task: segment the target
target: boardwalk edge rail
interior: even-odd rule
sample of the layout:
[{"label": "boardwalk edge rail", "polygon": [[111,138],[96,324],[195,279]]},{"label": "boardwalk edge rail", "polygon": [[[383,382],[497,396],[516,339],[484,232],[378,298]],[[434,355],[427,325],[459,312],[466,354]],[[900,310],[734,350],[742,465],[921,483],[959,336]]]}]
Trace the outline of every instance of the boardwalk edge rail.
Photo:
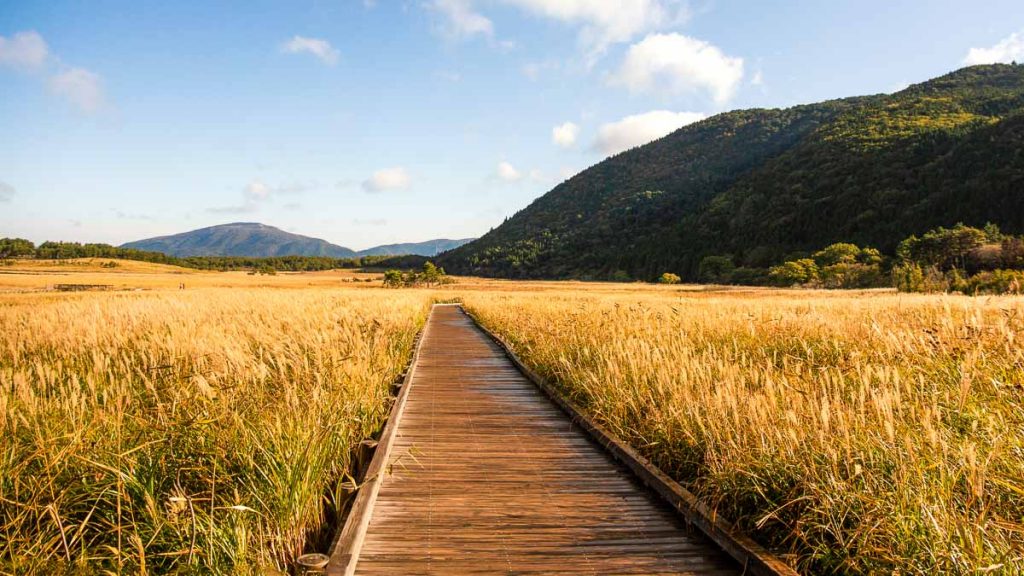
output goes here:
[{"label": "boardwalk edge rail", "polygon": [[498,345],[523,375],[532,382],[565,413],[617,460],[628,467],[641,481],[675,509],[691,524],[698,528],[744,567],[745,572],[757,576],[799,576],[793,568],[749,537],[733,528],[721,517],[680,484],[673,480],[630,446],[585,414],[576,403],[566,397],[520,360],[506,341],[483,325],[476,316],[462,308],[478,328]]},{"label": "boardwalk edge rail", "polygon": [[387,464],[407,398],[420,353],[422,343],[429,328],[430,313],[434,310],[432,306],[423,326],[415,338],[413,352],[399,390],[362,482],[357,491],[355,499],[343,525],[336,535],[328,551],[329,561],[325,570],[327,576],[351,576],[354,572],[379,489],[387,472]]}]

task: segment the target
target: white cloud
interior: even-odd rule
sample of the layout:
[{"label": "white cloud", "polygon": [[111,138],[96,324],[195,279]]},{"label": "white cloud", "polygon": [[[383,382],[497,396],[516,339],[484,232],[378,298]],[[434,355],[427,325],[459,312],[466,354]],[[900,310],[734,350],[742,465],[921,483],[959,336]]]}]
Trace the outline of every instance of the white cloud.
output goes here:
[{"label": "white cloud", "polygon": [[474,10],[471,0],[433,0],[428,6],[442,15],[445,19],[444,34],[453,39],[468,39],[478,35],[492,37],[494,32],[492,21]]},{"label": "white cloud", "polygon": [[[239,205],[211,208],[207,211],[211,213],[236,214],[252,213],[259,210],[261,204],[279,195],[297,194],[312,189],[315,185],[296,183],[273,186],[267,184],[261,180],[256,179],[249,182],[242,190],[242,201]],[[292,202],[284,205],[284,209],[295,209],[299,204]]]},{"label": "white cloud", "polygon": [[49,52],[47,44],[41,36],[34,31],[15,33],[11,38],[0,37],[0,65],[10,66],[21,69],[37,69],[42,67],[46,62]]},{"label": "white cloud", "polygon": [[580,130],[579,126],[571,122],[566,122],[557,126],[552,129],[552,142],[563,148],[568,148],[574,145]]},{"label": "white cloud", "polygon": [[508,182],[514,182],[522,179],[522,175],[513,165],[506,161],[500,161],[497,167],[497,175],[499,179]]},{"label": "white cloud", "polygon": [[8,202],[12,200],[16,193],[16,191],[14,187],[6,183],[7,182],[0,181],[0,202]]},{"label": "white cloud", "polygon": [[329,42],[325,40],[300,36],[296,35],[290,40],[282,44],[280,48],[281,52],[289,54],[310,53],[328,65],[334,65],[338,61],[339,53]]},{"label": "white cloud", "polygon": [[398,190],[408,188],[412,180],[404,167],[394,167],[375,171],[371,177],[362,183],[363,189],[368,192],[379,192],[391,190]]},{"label": "white cloud", "polygon": [[750,84],[756,86],[760,86],[764,84],[763,73],[761,70],[757,70],[750,81]]},{"label": "white cloud", "polygon": [[706,117],[703,113],[691,112],[675,112],[660,110],[637,115],[628,116],[619,121],[602,125],[593,146],[597,150],[607,155],[612,155],[636,146],[642,145],[662,137],[686,125],[702,120]]},{"label": "white cloud", "polygon": [[599,55],[611,44],[625,42],[642,33],[682,24],[689,16],[685,3],[674,0],[503,0],[507,3],[518,7],[536,15],[581,26],[579,41],[592,56]]},{"label": "white cloud", "polygon": [[243,195],[247,200],[256,201],[260,201],[268,199],[272,193],[272,189],[260,180],[254,180],[245,186],[243,190]]},{"label": "white cloud", "polygon": [[962,62],[967,65],[989,64],[996,63],[1009,63],[1015,61],[1024,61],[1024,32],[1011,34],[991,47],[987,48],[971,48]]},{"label": "white cloud", "polygon": [[630,47],[620,68],[610,79],[612,84],[625,86],[632,92],[657,92],[674,94],[707,90],[717,104],[724,104],[732,97],[743,76],[743,58],[726,56],[721,50],[710,43],[678,34],[652,34]]},{"label": "white cloud", "polygon": [[45,69],[48,63],[57,64],[53,68],[61,71],[50,76],[47,82],[51,92],[85,113],[97,112],[105,106],[105,97],[100,76],[84,68],[64,66],[58,57],[51,57],[48,46],[44,39],[36,31],[25,31],[16,33],[8,39],[0,35],[0,65],[26,71],[40,71]]},{"label": "white cloud", "polygon": [[104,105],[105,99],[100,77],[94,73],[82,68],[71,68],[51,77],[49,81],[50,91],[63,98],[83,112],[92,113],[99,111]]}]

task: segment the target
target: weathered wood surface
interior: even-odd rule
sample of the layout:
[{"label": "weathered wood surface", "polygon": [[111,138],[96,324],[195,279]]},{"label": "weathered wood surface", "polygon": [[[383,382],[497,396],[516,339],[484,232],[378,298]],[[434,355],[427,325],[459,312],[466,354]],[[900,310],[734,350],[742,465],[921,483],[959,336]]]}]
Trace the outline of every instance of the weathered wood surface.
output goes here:
[{"label": "weathered wood surface", "polygon": [[404,398],[387,462],[356,556],[355,574],[740,574],[740,566],[705,536],[685,526],[677,513],[639,484],[630,471],[613,460],[537,388],[458,306],[438,306],[432,312]]}]

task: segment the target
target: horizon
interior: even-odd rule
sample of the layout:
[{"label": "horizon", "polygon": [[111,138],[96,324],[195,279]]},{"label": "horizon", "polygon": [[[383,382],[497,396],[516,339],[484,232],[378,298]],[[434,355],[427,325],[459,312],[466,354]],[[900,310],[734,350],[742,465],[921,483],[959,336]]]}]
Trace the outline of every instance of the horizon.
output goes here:
[{"label": "horizon", "polygon": [[966,11],[952,1],[929,7],[889,6],[883,2],[742,7],[670,0],[540,2],[536,0],[433,0],[409,5],[366,0],[339,4],[311,3],[300,8],[267,2],[252,10],[241,5],[171,6],[113,3],[104,7],[18,2],[0,8],[0,118],[8,135],[0,144],[0,237],[121,244],[239,221],[257,222],[359,251],[379,245],[481,236],[570,176],[624,149],[658,138],[689,123],[740,108],[781,108],[836,98],[896,91],[969,65],[1024,60],[1024,4],[998,1]]}]

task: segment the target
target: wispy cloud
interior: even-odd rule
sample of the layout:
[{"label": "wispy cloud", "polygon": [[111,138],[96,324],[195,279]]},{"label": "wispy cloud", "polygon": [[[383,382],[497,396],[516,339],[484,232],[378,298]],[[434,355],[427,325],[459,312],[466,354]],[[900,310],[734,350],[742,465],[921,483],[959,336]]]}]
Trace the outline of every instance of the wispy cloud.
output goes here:
[{"label": "wispy cloud", "polygon": [[156,219],[150,215],[135,213],[128,213],[118,209],[114,209],[113,211],[115,215],[118,219],[129,220],[153,221]]},{"label": "wispy cloud", "polygon": [[694,112],[675,112],[660,110],[643,114],[628,116],[616,122],[605,124],[598,130],[598,135],[593,144],[593,149],[607,155],[612,155],[623,151],[652,141],[667,135],[681,127],[705,119],[705,114]]},{"label": "wispy cloud", "polygon": [[0,202],[11,202],[16,194],[16,189],[12,186],[6,182],[0,181]]},{"label": "wispy cloud", "polygon": [[105,97],[100,76],[83,68],[72,68],[50,77],[49,84],[50,91],[60,97],[79,110],[86,113],[96,113],[105,106]]},{"label": "wispy cloud", "polygon": [[464,40],[479,36],[492,38],[494,34],[493,21],[474,10],[471,0],[432,0],[427,6],[442,16],[443,22],[441,32],[445,37],[455,40]]},{"label": "wispy cloud", "polygon": [[77,110],[89,114],[98,112],[105,108],[107,103],[101,77],[88,69],[66,65],[57,57],[51,54],[45,40],[36,31],[24,31],[16,33],[9,38],[0,36],[0,65],[25,72],[35,72],[46,71],[50,72],[47,84],[51,93],[64,100]]},{"label": "wispy cloud", "polygon": [[46,64],[49,53],[48,47],[44,39],[35,31],[24,31],[16,33],[10,38],[0,37],[0,65],[7,66],[18,69],[27,70],[40,69]]},{"label": "wispy cloud", "polygon": [[386,191],[406,189],[411,185],[411,178],[405,168],[401,167],[393,167],[376,171],[366,180],[362,184],[362,188],[367,192],[373,193]]},{"label": "wispy cloud", "polygon": [[[315,185],[300,183],[292,183],[273,186],[267,184],[261,180],[257,179],[251,181],[243,187],[241,192],[242,198],[240,204],[229,206],[208,208],[207,212],[218,214],[245,214],[257,212],[263,204],[275,197],[282,195],[298,194],[312,189]],[[294,207],[290,208],[294,203],[285,206],[285,208],[294,209]]]},{"label": "wispy cloud", "polygon": [[502,161],[498,163],[496,170],[496,176],[501,180],[505,182],[516,182],[522,179],[523,174],[510,163],[506,161]]},{"label": "wispy cloud", "polygon": [[280,48],[282,53],[291,54],[309,53],[328,65],[333,65],[337,63],[340,55],[339,51],[333,47],[328,41],[321,39],[305,37],[297,35],[291,39],[283,43]]},{"label": "wispy cloud", "polygon": [[691,17],[685,3],[674,0],[505,0],[505,2],[532,14],[580,27],[578,40],[591,61],[605,52],[610,45],[627,42],[642,34],[681,25]]},{"label": "wispy cloud", "polygon": [[351,221],[352,225],[359,226],[367,226],[378,227],[387,225],[388,220],[382,218],[378,218],[364,219],[356,218]]}]

